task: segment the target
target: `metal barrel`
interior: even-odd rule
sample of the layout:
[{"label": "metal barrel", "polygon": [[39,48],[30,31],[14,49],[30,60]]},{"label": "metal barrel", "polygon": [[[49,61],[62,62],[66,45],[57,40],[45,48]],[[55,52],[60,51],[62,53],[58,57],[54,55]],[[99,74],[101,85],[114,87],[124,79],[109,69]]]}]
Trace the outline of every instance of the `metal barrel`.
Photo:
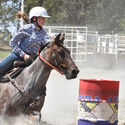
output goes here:
[{"label": "metal barrel", "polygon": [[79,91],[78,108],[78,125],[117,125],[118,123],[118,103],[119,85],[119,81],[110,80],[106,80],[88,79],[80,79],[79,87]]}]

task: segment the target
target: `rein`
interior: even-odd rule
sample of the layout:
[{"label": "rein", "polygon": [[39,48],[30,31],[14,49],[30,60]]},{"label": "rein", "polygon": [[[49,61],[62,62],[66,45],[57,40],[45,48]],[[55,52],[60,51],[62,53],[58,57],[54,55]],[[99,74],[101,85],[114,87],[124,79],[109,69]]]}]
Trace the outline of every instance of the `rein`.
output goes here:
[{"label": "rein", "polygon": [[52,65],[40,55],[39,51],[38,50],[37,54],[41,60],[51,67],[52,68],[54,69],[62,75],[63,75],[63,72],[59,70],[54,66]]}]

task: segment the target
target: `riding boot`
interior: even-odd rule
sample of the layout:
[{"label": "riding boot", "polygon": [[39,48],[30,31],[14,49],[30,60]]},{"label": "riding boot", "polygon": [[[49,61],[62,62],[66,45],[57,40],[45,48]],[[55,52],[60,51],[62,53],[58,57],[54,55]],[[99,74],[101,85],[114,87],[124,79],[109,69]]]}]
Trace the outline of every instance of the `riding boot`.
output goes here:
[{"label": "riding boot", "polygon": [[13,52],[12,53],[0,62],[0,78],[2,78],[6,73],[12,69],[13,69],[13,65],[14,61],[18,60],[22,60],[24,59],[18,56]]}]

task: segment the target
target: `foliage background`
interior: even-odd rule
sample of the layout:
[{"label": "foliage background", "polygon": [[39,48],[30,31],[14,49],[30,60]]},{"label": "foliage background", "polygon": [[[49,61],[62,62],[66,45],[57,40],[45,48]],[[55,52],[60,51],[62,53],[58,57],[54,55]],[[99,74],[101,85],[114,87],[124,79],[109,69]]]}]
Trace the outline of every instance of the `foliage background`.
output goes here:
[{"label": "foliage background", "polygon": [[[35,6],[42,6],[46,8],[48,12],[51,17],[52,18],[48,19],[46,25],[60,25],[65,26],[63,25],[72,26],[87,26],[92,30],[96,30],[103,34],[108,33],[125,33],[125,0],[66,0],[34,0],[24,0],[25,4],[25,8],[24,9],[27,16],[31,8]],[[21,6],[21,0],[0,0],[0,35],[2,31],[3,32],[9,32],[6,34],[12,34],[13,28],[15,32],[16,31],[17,31],[19,27],[19,22],[16,18],[16,12],[20,10]],[[8,36],[10,35],[5,35]]]}]

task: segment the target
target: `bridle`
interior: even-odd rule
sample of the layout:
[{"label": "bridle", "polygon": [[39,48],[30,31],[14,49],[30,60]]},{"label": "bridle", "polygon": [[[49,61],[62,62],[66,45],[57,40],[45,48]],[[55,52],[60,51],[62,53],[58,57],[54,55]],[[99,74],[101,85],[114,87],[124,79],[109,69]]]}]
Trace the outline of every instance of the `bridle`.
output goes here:
[{"label": "bridle", "polygon": [[39,52],[37,54],[41,60],[51,67],[52,68],[54,69],[62,75],[63,75],[63,72],[61,71],[51,64],[41,56]]},{"label": "bridle", "polygon": [[[51,64],[45,59],[40,55],[40,51],[38,49],[37,53],[37,57],[38,55],[40,60],[41,60],[52,68],[54,69],[62,75],[63,75],[65,71],[60,65],[59,68],[61,69],[58,69],[54,66]],[[57,40],[59,41],[55,43],[56,45],[61,47],[65,50],[70,54],[70,51],[65,47],[64,46],[62,41],[61,40]],[[55,64],[58,65],[58,62],[56,57],[55,60]],[[47,43],[43,48],[42,46],[42,50],[49,44]]]},{"label": "bridle", "polygon": [[[51,64],[45,59],[40,55],[40,52],[38,48],[37,55],[37,57],[38,55],[40,60],[41,60],[52,68],[56,70],[56,71],[62,75],[65,74],[60,70],[56,68],[56,67]],[[57,63],[57,59],[55,59],[56,64]],[[45,48],[47,45],[44,47]],[[61,69],[61,68],[60,67],[60,69]]]}]

